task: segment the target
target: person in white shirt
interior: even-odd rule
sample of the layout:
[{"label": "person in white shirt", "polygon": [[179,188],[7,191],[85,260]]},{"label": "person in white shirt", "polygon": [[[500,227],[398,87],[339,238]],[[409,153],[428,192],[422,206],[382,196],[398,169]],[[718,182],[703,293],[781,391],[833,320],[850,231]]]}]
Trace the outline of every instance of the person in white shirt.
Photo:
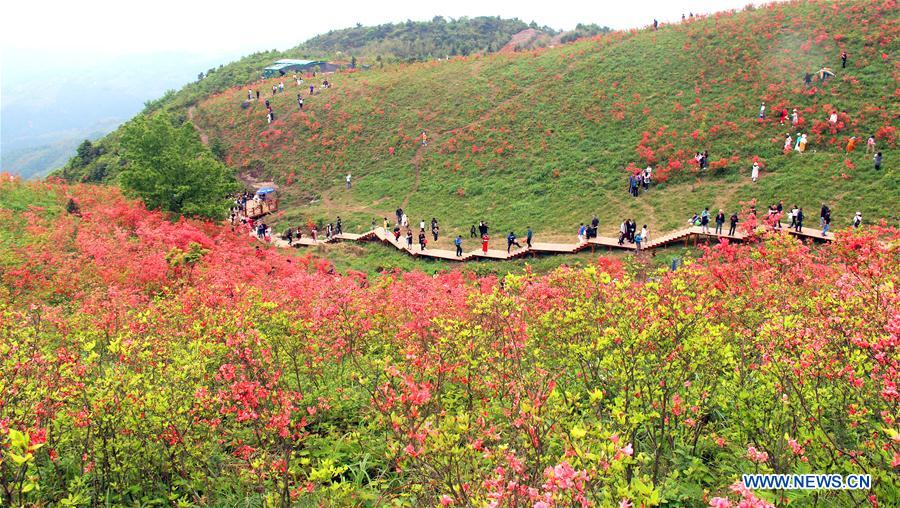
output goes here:
[{"label": "person in white shirt", "polygon": [[834,112],[832,112],[829,118],[829,122],[833,124],[836,124],[838,120],[838,116],[835,110]]},{"label": "person in white shirt", "polygon": [[751,174],[751,178],[752,182],[756,182],[758,180],[759,174],[759,164],[758,162],[754,162],[752,168]]},{"label": "person in white shirt", "polygon": [[352,177],[350,173],[349,172],[346,176],[346,185],[347,189],[350,189],[352,185],[351,181]]}]

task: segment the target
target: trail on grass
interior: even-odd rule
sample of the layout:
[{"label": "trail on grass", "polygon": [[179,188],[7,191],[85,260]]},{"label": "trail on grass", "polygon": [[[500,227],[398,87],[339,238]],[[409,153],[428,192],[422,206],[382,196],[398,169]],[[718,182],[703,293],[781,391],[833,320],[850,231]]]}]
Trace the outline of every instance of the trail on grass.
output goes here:
[{"label": "trail on grass", "polygon": [[411,162],[415,169],[415,177],[413,186],[408,194],[404,197],[401,208],[406,209],[411,196],[417,192],[420,184],[421,176],[421,165],[425,150],[427,146],[420,144]]},{"label": "trail on grass", "polygon": [[195,106],[190,106],[187,112],[188,121],[190,121],[199,135],[202,143],[207,146],[209,145],[208,135],[203,132],[198,125],[194,122],[194,118]]}]

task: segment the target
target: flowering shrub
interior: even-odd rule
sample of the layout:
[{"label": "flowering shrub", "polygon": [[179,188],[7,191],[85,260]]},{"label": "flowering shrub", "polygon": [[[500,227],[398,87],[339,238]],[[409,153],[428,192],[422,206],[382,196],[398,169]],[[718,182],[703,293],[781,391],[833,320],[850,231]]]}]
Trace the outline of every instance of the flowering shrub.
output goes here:
[{"label": "flowering shrub", "polygon": [[[764,238],[755,245],[719,245],[676,272],[656,272],[647,281],[607,258],[588,268],[480,279],[454,272],[430,276],[414,272],[369,279],[362,274],[333,275],[327,262],[259,249],[241,231],[196,221],[169,222],[108,188],[0,182],[2,284],[0,296],[0,490],[4,505],[35,504],[380,504],[463,506],[639,506],[668,505],[760,506],[817,500],[830,506],[896,501],[895,475],[900,456],[897,431],[898,237],[897,231],[875,227],[837,235],[834,244],[814,250],[783,234]],[[742,472],[836,472],[872,474],[871,492],[751,492],[734,485]],[[14,212],[2,206],[4,194],[24,189],[51,198],[54,205]],[[69,197],[77,201],[80,215],[64,212]]]}]

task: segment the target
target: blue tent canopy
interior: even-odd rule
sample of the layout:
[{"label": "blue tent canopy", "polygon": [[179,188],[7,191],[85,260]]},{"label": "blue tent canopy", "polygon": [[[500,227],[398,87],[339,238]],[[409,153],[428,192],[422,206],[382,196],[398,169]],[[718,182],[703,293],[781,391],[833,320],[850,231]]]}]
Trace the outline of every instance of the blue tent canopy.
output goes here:
[{"label": "blue tent canopy", "polygon": [[267,188],[262,188],[257,191],[256,194],[261,195],[272,193],[276,191],[276,189],[269,187],[265,187]]}]

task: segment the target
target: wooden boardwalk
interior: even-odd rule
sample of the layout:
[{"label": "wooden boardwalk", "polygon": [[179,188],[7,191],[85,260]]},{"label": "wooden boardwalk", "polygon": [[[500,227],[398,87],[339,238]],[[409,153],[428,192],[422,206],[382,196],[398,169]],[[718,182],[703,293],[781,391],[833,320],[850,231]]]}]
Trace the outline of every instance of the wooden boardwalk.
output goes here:
[{"label": "wooden boardwalk", "polygon": [[[421,249],[417,242],[408,247],[404,235],[395,241],[393,233],[381,227],[360,234],[344,233],[314,240],[310,237],[295,239],[290,245],[286,240],[273,238],[271,244],[281,248],[322,245],[344,241],[379,241],[417,258],[427,258],[461,262],[480,259],[503,260],[517,259],[528,255],[549,254],[573,254],[589,248],[598,248],[637,251],[636,245],[626,242],[620,245],[617,238],[600,236],[580,243],[553,243],[533,242],[531,247],[514,248],[509,252],[497,249],[490,249],[485,253],[480,249],[465,252],[459,257],[454,251],[430,248]],[[705,234],[700,226],[691,226],[664,234],[642,243],[641,250],[657,249],[682,243],[686,246],[692,242],[726,239],[739,242],[744,240],[748,235],[740,232],[736,235],[716,234],[711,228]],[[817,228],[806,228],[802,233],[782,227],[781,231],[806,240],[833,241],[833,233],[825,238]]]}]

